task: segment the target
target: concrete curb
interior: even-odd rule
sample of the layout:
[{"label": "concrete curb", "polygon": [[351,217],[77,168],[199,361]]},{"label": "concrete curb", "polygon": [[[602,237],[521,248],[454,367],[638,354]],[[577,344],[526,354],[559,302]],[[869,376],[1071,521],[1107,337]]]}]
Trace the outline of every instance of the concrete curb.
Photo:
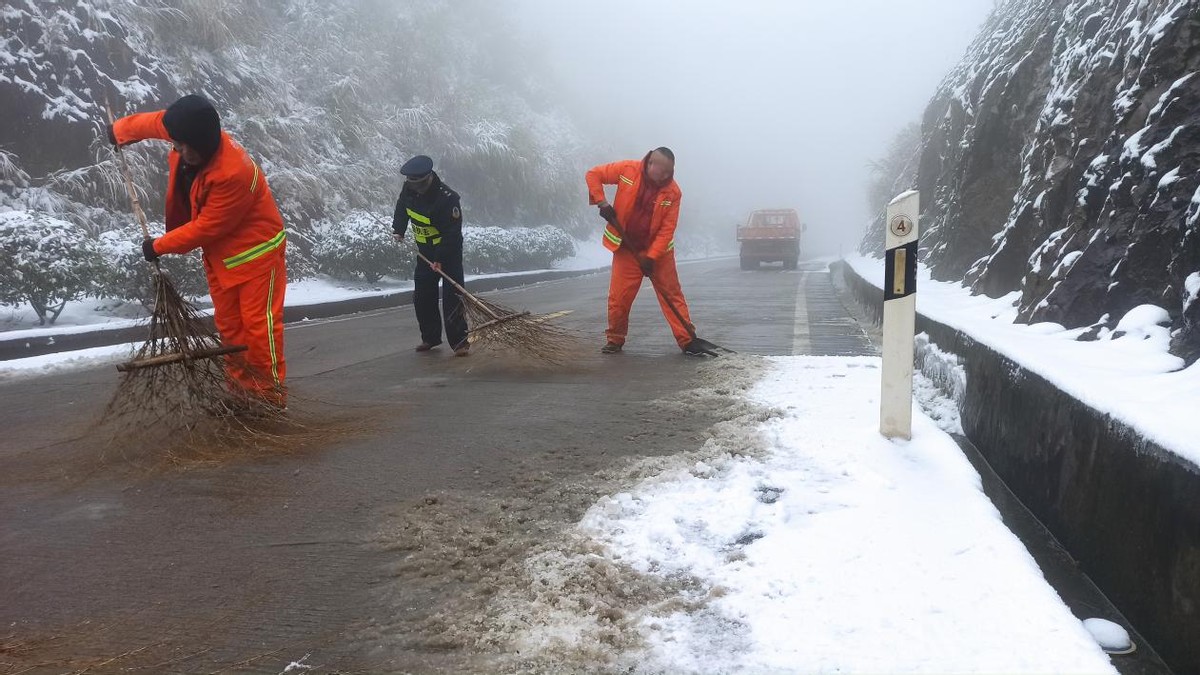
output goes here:
[{"label": "concrete curb", "polygon": [[[0,362],[55,353],[134,342],[146,339],[146,325],[140,324],[125,327],[55,335],[0,337]],[[306,305],[286,307],[284,320],[286,324],[404,306],[412,303],[412,290]],[[488,277],[470,280],[466,285],[472,293],[481,293],[594,274],[604,272],[608,267],[579,270],[555,270],[495,277]]]}]

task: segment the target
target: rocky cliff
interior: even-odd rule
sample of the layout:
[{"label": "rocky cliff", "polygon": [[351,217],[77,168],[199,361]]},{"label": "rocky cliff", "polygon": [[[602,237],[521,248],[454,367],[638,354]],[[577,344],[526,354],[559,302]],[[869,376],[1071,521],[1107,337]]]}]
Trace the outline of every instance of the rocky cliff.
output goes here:
[{"label": "rocky cliff", "polygon": [[1190,361],[1200,357],[1200,77],[1200,3],[1196,0],[1009,0],[996,9],[960,63],[935,94],[924,115],[917,185],[922,192],[924,256],[938,280],[963,280],[973,291],[995,297],[1019,290],[1019,320],[1112,328],[1125,312],[1147,302],[1167,309],[1172,319],[1172,350]]}]

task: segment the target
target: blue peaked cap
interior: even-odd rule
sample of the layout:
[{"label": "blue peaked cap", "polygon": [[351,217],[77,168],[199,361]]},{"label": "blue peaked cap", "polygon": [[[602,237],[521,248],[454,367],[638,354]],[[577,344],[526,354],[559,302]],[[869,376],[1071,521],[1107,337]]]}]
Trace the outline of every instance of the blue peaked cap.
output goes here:
[{"label": "blue peaked cap", "polygon": [[410,179],[417,179],[422,178],[433,171],[433,161],[429,156],[423,155],[417,155],[408,160],[400,169],[401,174]]}]

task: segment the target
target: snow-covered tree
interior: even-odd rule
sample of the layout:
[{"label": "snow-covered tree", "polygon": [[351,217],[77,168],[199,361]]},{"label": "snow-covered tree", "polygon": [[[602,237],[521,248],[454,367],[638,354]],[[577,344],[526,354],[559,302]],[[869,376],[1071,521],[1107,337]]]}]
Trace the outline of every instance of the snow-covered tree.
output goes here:
[{"label": "snow-covered tree", "polygon": [[[462,195],[465,218],[508,228],[550,222],[579,234],[587,208],[580,184],[590,143],[549,94],[552,81],[542,62],[532,57],[510,21],[508,4],[477,0],[209,0],[23,0],[0,15],[0,114],[24,123],[0,130],[0,208],[41,211],[85,225],[91,234],[121,230],[130,219],[124,181],[102,136],[108,100],[117,115],[161,108],[185,93],[200,92],[214,101],[228,130],[262,166],[288,226],[289,279],[304,278],[318,265],[315,257],[323,229],[360,211],[389,212],[401,184],[398,167],[415,153],[432,155],[443,178]],[[134,183],[151,217],[161,220],[166,184],[165,144],[145,142],[127,148]]]},{"label": "snow-covered tree", "polygon": [[0,189],[13,191],[27,187],[29,182],[29,175],[20,167],[17,155],[0,149]]},{"label": "snow-covered tree", "polygon": [[883,256],[883,221],[888,203],[899,194],[915,187],[921,148],[921,126],[915,122],[906,125],[898,131],[889,144],[884,155],[869,163],[869,179],[866,191],[871,217],[859,247],[861,252],[878,256]]},{"label": "snow-covered tree", "polygon": [[39,212],[21,211],[0,212],[0,304],[17,305],[27,302],[33,307],[41,324],[54,323],[67,300],[73,300],[96,289],[96,280],[103,266],[103,261],[95,242],[80,229],[70,223]]}]

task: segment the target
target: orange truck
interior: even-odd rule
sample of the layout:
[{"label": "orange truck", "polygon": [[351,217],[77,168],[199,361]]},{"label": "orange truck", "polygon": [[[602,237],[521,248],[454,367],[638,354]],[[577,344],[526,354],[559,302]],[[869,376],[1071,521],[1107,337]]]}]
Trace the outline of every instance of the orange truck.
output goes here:
[{"label": "orange truck", "polygon": [[796,209],[769,209],[753,211],[745,223],[737,227],[737,239],[740,245],[740,264],[742,270],[757,269],[762,262],[782,262],[784,269],[792,270],[796,269],[800,254],[800,242],[801,234],[807,227],[800,222]]}]

